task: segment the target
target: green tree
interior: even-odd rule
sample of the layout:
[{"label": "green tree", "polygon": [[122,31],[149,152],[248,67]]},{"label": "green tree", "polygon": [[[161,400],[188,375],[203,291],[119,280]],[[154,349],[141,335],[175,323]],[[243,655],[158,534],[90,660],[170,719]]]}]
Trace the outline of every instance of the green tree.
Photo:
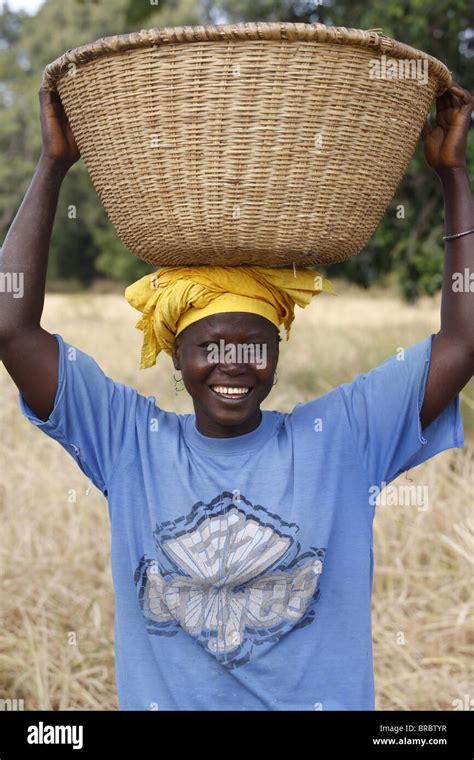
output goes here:
[{"label": "green tree", "polygon": [[[95,3],[81,3],[76,0],[48,0],[34,17],[10,11],[7,5],[0,17],[0,149],[4,160],[0,164],[0,230],[4,238],[29,183],[41,150],[38,93],[45,65],[68,49],[111,34],[123,33],[129,29],[125,18],[126,6],[125,0],[108,0]],[[51,244],[48,279],[72,279],[87,286],[96,276],[133,280],[152,268],[132,255],[120,240],[97,196],[84,164],[80,162],[66,175],[59,201]]]},{"label": "green tree", "polygon": [[[455,80],[474,93],[474,7],[471,0],[434,0],[429,4],[422,0],[326,0],[319,3],[311,0],[204,0],[200,5],[204,23],[234,23],[246,21],[284,21],[304,23],[316,23],[366,29],[379,28],[384,34],[433,55],[446,64]],[[403,179],[377,230],[361,254],[347,262],[331,266],[330,271],[366,287],[377,281],[397,281],[405,297],[412,300],[422,293],[434,294],[440,287],[443,257],[443,203],[441,186],[436,176],[426,164],[419,144]],[[147,17],[149,4],[130,0],[129,8],[133,8],[135,22]],[[159,13],[154,16],[159,25],[165,25],[170,3],[162,0]],[[471,128],[468,145],[468,165],[474,168],[474,143]],[[405,218],[398,218],[397,208],[404,205]]]},{"label": "green tree", "polygon": [[[218,5],[225,21],[285,21],[315,23],[366,29],[377,28],[388,36],[429,53],[445,63],[455,80],[474,93],[474,6],[471,0],[434,0],[427,4],[425,0],[330,0],[319,4],[306,0],[222,0]],[[422,293],[432,294],[440,288],[443,257],[443,202],[441,186],[436,176],[424,161],[421,145],[418,145],[412,160],[391,204],[373,236],[362,253],[348,262],[331,266],[331,273],[340,275],[367,287],[375,281],[396,279],[405,297],[412,300]],[[474,168],[474,142],[471,128],[468,143],[468,160],[470,168]],[[405,219],[397,219],[396,210],[399,205],[405,206]],[[208,8],[218,6],[210,2]]]},{"label": "green tree", "polygon": [[[387,35],[425,51],[444,61],[457,81],[474,93],[474,9],[471,0],[382,0],[290,0],[162,0],[157,5],[151,0],[47,0],[34,17],[14,12],[5,5],[0,15],[0,149],[3,160],[0,164],[0,231],[4,238],[28,185],[41,149],[38,98],[37,94],[44,66],[66,50],[104,36],[157,26],[254,21],[315,22],[357,28],[379,28]],[[379,281],[397,281],[406,297],[412,299],[421,293],[433,293],[440,287],[443,253],[443,204],[441,186],[436,176],[426,164],[419,145],[406,173],[377,230],[361,254],[348,262],[330,267],[330,272],[366,286]],[[83,163],[79,162],[67,175],[61,194],[51,246],[49,277],[71,279],[87,284],[99,276],[130,281],[153,269],[130,254],[121,242],[98,198]],[[474,167],[474,146],[471,128],[468,149],[469,166]],[[397,208],[404,205],[405,217],[398,219]]]}]

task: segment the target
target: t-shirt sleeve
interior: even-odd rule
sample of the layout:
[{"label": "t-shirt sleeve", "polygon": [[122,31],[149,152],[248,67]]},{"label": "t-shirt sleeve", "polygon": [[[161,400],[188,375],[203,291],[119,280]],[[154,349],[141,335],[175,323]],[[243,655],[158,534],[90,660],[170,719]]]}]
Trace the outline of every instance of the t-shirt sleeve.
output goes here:
[{"label": "t-shirt sleeve", "polygon": [[459,394],[450,402],[435,420],[423,430],[419,416],[423,402],[430,363],[433,335],[389,358],[367,373],[357,375],[353,382],[339,386],[355,443],[371,484],[379,486],[389,483],[401,473],[427,460],[442,451],[451,448],[462,448],[464,444],[464,433],[461,415]]},{"label": "t-shirt sleeve", "polygon": [[65,341],[57,334],[53,334],[59,345],[58,385],[53,409],[48,420],[42,421],[28,406],[20,391],[19,396],[20,409],[25,417],[49,436],[59,442],[73,457],[81,469],[106,496],[108,483],[121,450],[128,426],[133,423],[137,405],[138,392],[132,388],[117,382],[106,376],[93,358]]}]

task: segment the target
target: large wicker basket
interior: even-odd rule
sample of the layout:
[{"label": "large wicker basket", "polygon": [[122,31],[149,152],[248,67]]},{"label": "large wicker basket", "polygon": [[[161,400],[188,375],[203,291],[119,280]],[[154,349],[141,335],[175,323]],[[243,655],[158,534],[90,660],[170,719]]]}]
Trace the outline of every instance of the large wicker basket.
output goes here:
[{"label": "large wicker basket", "polygon": [[368,31],[316,24],[250,23],[220,26],[157,28],[103,39],[69,51],[46,67],[42,86],[58,90],[95,188],[123,242],[138,257],[156,265],[237,265],[284,266],[341,261],[356,255],[369,240],[394,194],[411,157],[433,99],[443,93],[451,83],[450,71],[438,60],[372,30]]}]

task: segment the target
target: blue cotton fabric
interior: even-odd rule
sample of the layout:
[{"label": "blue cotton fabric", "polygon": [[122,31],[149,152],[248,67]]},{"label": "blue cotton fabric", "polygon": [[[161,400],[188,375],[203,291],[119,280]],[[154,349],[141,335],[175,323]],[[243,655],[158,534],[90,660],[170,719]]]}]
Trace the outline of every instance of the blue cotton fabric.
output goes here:
[{"label": "blue cotton fabric", "polygon": [[246,435],[221,439],[206,437],[196,429],[194,415],[165,411],[156,400],[106,376],[94,359],[56,334],[60,352],[58,386],[54,408],[47,422],[40,421],[19,393],[20,409],[27,419],[63,446],[107,499],[111,529],[111,557],[115,599],[115,663],[119,705],[121,710],[374,710],[371,614],[374,503],[369,495],[402,473],[446,449],[464,445],[458,395],[424,432],[418,419],[427,378],[433,335],[405,350],[404,358],[393,356],[375,368],[309,402],[297,404],[290,413],[263,410],[260,426]]}]

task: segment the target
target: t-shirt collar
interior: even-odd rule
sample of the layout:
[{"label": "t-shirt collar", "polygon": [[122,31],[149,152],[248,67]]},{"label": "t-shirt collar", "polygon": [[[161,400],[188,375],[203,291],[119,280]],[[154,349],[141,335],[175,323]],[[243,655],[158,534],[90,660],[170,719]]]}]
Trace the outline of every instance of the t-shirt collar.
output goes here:
[{"label": "t-shirt collar", "polygon": [[262,411],[262,418],[259,425],[255,429],[248,433],[241,435],[223,438],[210,437],[203,434],[197,430],[196,425],[195,415],[191,414],[186,415],[184,433],[187,442],[194,447],[207,452],[226,455],[234,453],[239,453],[259,448],[272,436],[275,429],[276,413],[272,411]]}]

